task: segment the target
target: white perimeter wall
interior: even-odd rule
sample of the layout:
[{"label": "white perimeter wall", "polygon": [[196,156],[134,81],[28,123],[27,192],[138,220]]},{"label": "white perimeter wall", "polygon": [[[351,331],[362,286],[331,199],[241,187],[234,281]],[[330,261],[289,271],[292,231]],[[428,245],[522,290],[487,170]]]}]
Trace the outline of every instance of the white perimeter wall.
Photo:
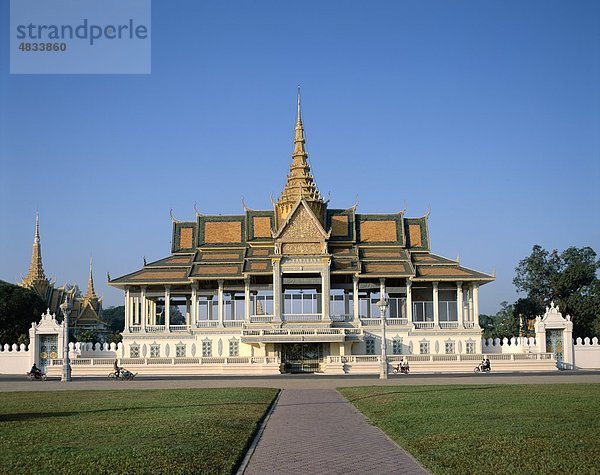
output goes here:
[{"label": "white perimeter wall", "polygon": [[0,374],[26,374],[31,368],[33,361],[33,355],[25,345],[18,346],[14,343],[11,347],[7,344],[0,348]]},{"label": "white perimeter wall", "polygon": [[577,338],[574,342],[574,367],[577,369],[600,369],[600,345],[597,337],[591,339],[586,337],[585,339]]}]

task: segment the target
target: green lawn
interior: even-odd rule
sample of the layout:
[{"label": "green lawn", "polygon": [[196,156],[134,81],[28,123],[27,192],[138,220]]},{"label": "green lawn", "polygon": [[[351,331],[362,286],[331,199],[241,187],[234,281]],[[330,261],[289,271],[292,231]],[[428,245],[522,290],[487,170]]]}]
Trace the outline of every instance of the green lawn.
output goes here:
[{"label": "green lawn", "polygon": [[371,420],[433,473],[440,474],[493,473],[501,474],[600,473],[600,384],[559,384],[553,385],[434,386],[412,386],[344,388],[339,391]]},{"label": "green lawn", "polygon": [[135,390],[0,393],[0,473],[171,473],[230,473],[241,460],[256,428],[276,394],[276,389],[245,389]]}]

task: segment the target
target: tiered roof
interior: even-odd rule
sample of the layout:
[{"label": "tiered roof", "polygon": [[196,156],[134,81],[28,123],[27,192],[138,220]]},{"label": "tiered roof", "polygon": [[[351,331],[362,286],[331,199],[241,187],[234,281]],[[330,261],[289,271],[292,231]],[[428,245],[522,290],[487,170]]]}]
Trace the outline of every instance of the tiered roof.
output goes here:
[{"label": "tiered roof", "polygon": [[270,275],[274,260],[288,255],[317,256],[331,259],[331,273],[357,275],[364,278],[389,277],[428,281],[455,280],[487,282],[493,280],[493,276],[461,267],[458,262],[431,253],[428,226],[428,215],[413,218],[405,217],[403,212],[388,214],[356,214],[356,206],[345,209],[328,209],[315,184],[307,158],[299,95],[292,162],[285,186],[273,210],[253,210],[245,208],[245,214],[230,216],[197,214],[195,221],[173,221],[172,256],[144,265],[142,269],[109,282],[113,286],[152,284],[188,284],[192,282],[221,279],[238,280],[250,276]]}]

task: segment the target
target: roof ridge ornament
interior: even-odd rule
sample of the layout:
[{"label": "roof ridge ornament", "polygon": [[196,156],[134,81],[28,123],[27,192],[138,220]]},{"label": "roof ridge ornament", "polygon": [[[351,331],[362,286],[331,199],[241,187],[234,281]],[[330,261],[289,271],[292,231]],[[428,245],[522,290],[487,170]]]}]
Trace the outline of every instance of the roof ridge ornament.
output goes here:
[{"label": "roof ridge ornament", "polygon": [[182,222],[178,220],[174,217],[173,212],[173,208],[171,208],[169,213],[172,221],[174,223],[179,223]]},{"label": "roof ridge ornament", "polygon": [[252,211],[254,210],[250,208],[246,205],[244,198],[243,196],[241,200],[242,201],[242,205],[244,209],[245,212]]},{"label": "roof ridge ornament", "polygon": [[196,218],[200,217],[201,216],[203,215],[198,211],[197,206],[196,200],[194,203],[194,209]]}]

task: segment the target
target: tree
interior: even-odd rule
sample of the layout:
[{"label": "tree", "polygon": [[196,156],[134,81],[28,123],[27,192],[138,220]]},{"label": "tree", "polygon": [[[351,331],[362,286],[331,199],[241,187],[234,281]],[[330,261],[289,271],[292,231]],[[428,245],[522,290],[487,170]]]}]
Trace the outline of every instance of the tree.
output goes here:
[{"label": "tree", "polygon": [[75,337],[77,342],[88,343],[93,343],[98,342],[98,336],[95,331],[91,330],[82,330],[77,333]]},{"label": "tree", "polygon": [[120,332],[124,330],[125,308],[124,306],[118,306],[116,307],[110,307],[106,309],[103,309],[102,315],[102,319],[107,323],[110,328],[112,332]]},{"label": "tree", "polygon": [[571,247],[559,254],[557,250],[550,252],[537,245],[533,247],[531,255],[520,261],[516,269],[516,275],[513,281],[518,291],[527,293],[526,299],[520,299],[516,305],[518,311],[528,318],[532,318],[543,313],[543,309],[553,301],[559,306],[563,314],[570,314],[573,319],[574,327],[574,336],[583,336],[598,335],[596,322],[600,305],[600,282],[596,273],[600,267],[600,261],[596,259],[596,254],[592,248],[588,247],[579,248]]},{"label": "tree", "polygon": [[517,315],[515,314],[513,305],[509,305],[507,301],[500,304],[501,309],[493,316],[483,314],[479,316],[479,323],[483,331],[483,338],[510,338],[519,334],[519,320]]},{"label": "tree", "polygon": [[12,344],[18,341],[26,341],[32,322],[39,322],[41,315],[46,311],[46,304],[35,292],[25,288],[2,281],[0,281],[0,343],[7,343]]}]

